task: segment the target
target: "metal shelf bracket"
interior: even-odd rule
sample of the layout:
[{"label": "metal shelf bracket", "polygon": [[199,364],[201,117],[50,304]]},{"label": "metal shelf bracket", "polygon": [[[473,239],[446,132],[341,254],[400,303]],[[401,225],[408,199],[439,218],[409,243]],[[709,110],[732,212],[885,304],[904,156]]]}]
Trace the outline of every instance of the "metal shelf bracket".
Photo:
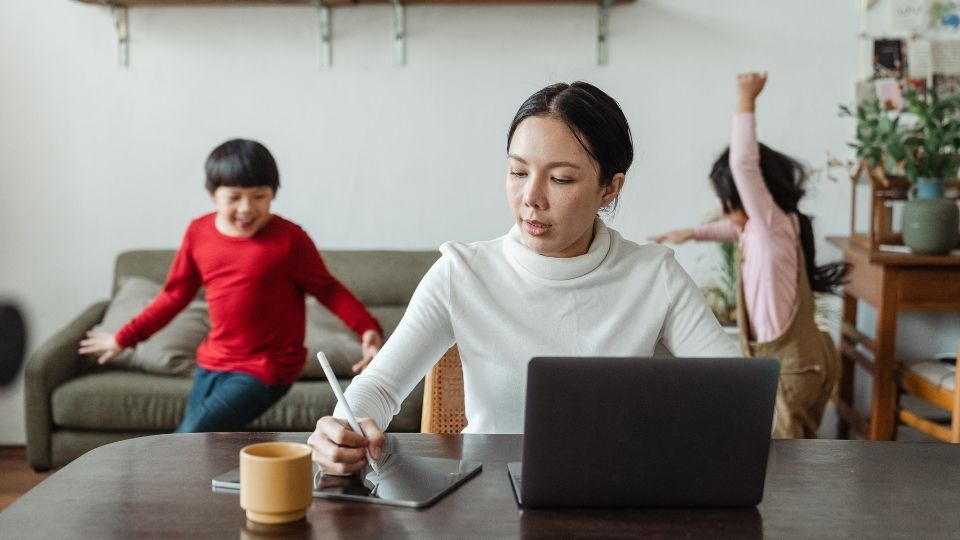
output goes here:
[{"label": "metal shelf bracket", "polygon": [[608,42],[609,24],[609,12],[610,8],[613,4],[614,0],[601,0],[598,6],[597,19],[597,25],[598,29],[597,38],[597,65],[607,65],[609,58]]},{"label": "metal shelf bracket", "polygon": [[117,42],[118,65],[126,69],[129,65],[129,37],[128,8],[125,6],[110,6],[115,25]]},{"label": "metal shelf bracket", "polygon": [[400,0],[393,0],[394,47],[394,54],[395,64],[401,66],[405,65],[406,61],[406,32],[405,7]]},{"label": "metal shelf bracket", "polygon": [[312,2],[317,10],[319,24],[320,38],[320,63],[322,68],[332,68],[332,21],[331,8],[320,1],[322,0],[314,0]]}]

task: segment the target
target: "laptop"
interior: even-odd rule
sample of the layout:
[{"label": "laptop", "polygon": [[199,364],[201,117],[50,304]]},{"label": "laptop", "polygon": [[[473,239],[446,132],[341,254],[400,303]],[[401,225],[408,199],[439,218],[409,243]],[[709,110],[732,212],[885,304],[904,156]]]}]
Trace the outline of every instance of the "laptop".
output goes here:
[{"label": "laptop", "polygon": [[738,358],[640,358],[536,357],[528,365],[522,462],[507,465],[519,506],[526,507],[752,507],[762,500],[780,366],[776,359]]}]

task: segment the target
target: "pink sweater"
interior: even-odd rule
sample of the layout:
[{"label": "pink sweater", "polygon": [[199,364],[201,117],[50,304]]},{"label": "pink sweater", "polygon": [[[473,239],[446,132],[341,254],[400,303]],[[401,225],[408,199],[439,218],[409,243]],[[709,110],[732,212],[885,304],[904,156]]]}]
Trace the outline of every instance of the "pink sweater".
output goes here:
[{"label": "pink sweater", "polygon": [[748,220],[742,232],[727,219],[695,228],[694,236],[696,240],[739,241],[743,260],[740,270],[752,340],[759,342],[771,341],[784,331],[789,322],[796,300],[798,262],[796,254],[799,226],[796,214],[786,214],[777,206],[765,185],[759,162],[759,149],[756,133],[754,113],[739,113],[734,116],[730,152],[730,167]]}]

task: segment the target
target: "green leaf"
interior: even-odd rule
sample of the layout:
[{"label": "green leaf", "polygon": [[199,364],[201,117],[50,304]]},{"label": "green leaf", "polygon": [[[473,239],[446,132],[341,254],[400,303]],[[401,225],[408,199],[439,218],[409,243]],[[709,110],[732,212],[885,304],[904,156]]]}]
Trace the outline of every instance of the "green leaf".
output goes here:
[{"label": "green leaf", "polygon": [[[960,167],[960,97],[941,97],[932,90],[925,96],[911,89],[904,93],[904,108],[895,114],[883,111],[877,99],[857,106],[855,115],[857,120],[853,141],[847,144],[854,149],[858,157],[866,160],[872,167],[881,164],[890,172],[901,168],[906,176],[912,183],[918,177],[954,177]],[[840,105],[840,115],[854,116],[854,110],[847,106]]]}]

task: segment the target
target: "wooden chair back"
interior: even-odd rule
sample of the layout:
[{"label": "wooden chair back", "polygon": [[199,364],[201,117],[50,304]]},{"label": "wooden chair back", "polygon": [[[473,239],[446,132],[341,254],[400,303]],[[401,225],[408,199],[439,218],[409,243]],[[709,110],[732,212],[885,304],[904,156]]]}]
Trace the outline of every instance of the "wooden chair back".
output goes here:
[{"label": "wooden chair back", "polygon": [[423,398],[421,429],[422,433],[447,434],[460,433],[467,425],[464,402],[463,372],[457,347],[455,345],[448,350],[428,373],[426,377]]}]

